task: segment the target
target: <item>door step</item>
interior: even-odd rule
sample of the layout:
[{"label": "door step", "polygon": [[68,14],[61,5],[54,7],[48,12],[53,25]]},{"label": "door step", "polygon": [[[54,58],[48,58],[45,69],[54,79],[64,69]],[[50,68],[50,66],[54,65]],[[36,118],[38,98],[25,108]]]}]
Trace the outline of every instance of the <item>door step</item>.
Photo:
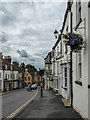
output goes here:
[{"label": "door step", "polygon": [[62,98],[62,101],[65,107],[66,108],[70,108],[70,104],[69,100]]}]

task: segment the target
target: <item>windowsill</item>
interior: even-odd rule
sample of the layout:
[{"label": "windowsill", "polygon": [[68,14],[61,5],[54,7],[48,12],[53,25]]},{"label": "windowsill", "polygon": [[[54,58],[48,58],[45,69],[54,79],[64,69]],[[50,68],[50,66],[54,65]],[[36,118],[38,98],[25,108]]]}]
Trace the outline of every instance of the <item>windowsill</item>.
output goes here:
[{"label": "windowsill", "polygon": [[64,86],[60,86],[64,89],[67,90],[67,88],[63,87]]},{"label": "windowsill", "polygon": [[81,86],[82,86],[82,82],[78,80],[76,81],[75,82],[75,83]]},{"label": "windowsill", "polygon": [[75,27],[75,31],[76,31],[82,20],[82,18],[80,18],[80,20]]},{"label": "windowsill", "polygon": [[90,89],[90,85],[88,85],[89,90]]}]

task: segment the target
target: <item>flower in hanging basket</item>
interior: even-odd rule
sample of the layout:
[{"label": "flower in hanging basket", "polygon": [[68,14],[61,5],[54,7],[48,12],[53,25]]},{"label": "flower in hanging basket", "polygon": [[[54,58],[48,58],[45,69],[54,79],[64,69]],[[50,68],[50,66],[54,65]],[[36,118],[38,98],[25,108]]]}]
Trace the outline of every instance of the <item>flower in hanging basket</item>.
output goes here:
[{"label": "flower in hanging basket", "polygon": [[65,44],[66,45],[71,46],[71,50],[73,51],[77,51],[80,50],[78,51],[82,50],[82,49],[84,45],[82,44],[84,44],[82,36],[80,34],[72,33],[66,33],[68,34],[63,34],[61,37],[63,41]]},{"label": "flower in hanging basket", "polygon": [[69,40],[66,34],[63,34],[61,37],[62,41],[63,39],[64,44],[68,44],[67,43]]}]

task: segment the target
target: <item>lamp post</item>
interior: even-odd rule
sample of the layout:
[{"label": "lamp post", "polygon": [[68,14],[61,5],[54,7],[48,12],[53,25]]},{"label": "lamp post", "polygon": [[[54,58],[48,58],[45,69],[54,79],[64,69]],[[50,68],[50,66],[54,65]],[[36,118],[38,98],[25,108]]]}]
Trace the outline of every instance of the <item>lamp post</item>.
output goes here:
[{"label": "lamp post", "polygon": [[43,82],[42,77],[44,74],[44,70],[39,70],[39,73],[41,77],[41,97],[43,97]]}]

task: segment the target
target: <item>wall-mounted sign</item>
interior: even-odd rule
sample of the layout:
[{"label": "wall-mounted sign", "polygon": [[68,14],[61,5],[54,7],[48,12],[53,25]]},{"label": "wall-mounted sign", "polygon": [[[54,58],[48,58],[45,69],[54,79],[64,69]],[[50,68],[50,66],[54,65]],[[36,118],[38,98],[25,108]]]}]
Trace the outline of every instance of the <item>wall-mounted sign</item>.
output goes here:
[{"label": "wall-mounted sign", "polygon": [[47,75],[48,74],[52,73],[52,70],[46,70]]}]

